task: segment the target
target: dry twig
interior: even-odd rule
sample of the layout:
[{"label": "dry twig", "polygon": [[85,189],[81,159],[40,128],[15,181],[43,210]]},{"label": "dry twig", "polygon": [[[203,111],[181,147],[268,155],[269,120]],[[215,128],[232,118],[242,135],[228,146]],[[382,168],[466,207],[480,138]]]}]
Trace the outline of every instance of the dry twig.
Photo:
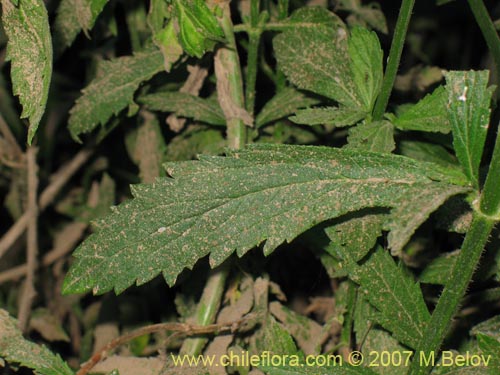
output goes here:
[{"label": "dry twig", "polygon": [[[47,188],[41,193],[38,205],[39,211],[41,212],[50,205],[61,189],[67,182],[79,169],[88,159],[92,153],[92,149],[82,149],[70,162],[66,164],[50,177],[51,182]],[[29,213],[25,212],[7,232],[0,240],[0,259],[5,254],[12,245],[24,232],[28,224],[29,217]]]},{"label": "dry twig", "polygon": [[249,314],[241,319],[230,323],[213,324],[204,326],[192,325],[185,323],[169,322],[171,323],[161,323],[142,327],[112,340],[98,351],[86,362],[80,368],[76,375],[86,375],[95,365],[106,357],[110,351],[136,338],[147,334],[164,331],[170,331],[174,334],[182,334],[185,336],[202,335],[227,332],[247,331],[253,328],[258,318],[255,314]]},{"label": "dry twig", "polygon": [[26,153],[27,161],[27,175],[28,186],[27,213],[28,217],[27,252],[27,274],[25,287],[20,300],[18,317],[19,327],[23,332],[26,329],[33,300],[36,294],[34,282],[37,265],[38,245],[37,230],[38,232],[38,207],[37,200],[38,178],[38,167],[36,159],[37,151],[37,147],[29,146]]}]

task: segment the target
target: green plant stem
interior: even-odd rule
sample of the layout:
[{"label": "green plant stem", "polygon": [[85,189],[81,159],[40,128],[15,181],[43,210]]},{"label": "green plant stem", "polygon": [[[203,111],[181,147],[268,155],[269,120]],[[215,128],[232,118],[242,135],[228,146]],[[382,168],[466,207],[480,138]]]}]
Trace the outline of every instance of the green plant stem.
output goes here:
[{"label": "green plant stem", "polygon": [[493,220],[475,211],[471,226],[466,235],[458,258],[452,270],[452,275],[445,286],[441,296],[433,313],[431,319],[417,348],[410,367],[409,375],[425,375],[429,373],[431,369],[431,364],[427,365],[421,362],[420,353],[425,353],[426,358],[432,352],[437,359],[437,353],[447,333],[453,318],[471,280],[473,273],[477,266],[483,250],[494,224]]},{"label": "green plant stem", "polygon": [[[225,34],[227,45],[220,48],[217,52],[215,64],[219,64],[222,66],[216,67],[217,85],[219,100],[231,100],[233,104],[241,108],[244,108],[243,86],[240,63],[237,51],[230,11],[228,3],[223,7],[223,14],[220,22]],[[225,287],[225,283],[230,270],[230,262],[227,261],[218,268],[211,270],[195,313],[192,324],[205,325],[214,323],[221,303]],[[240,148],[246,143],[246,127],[241,119],[230,116],[225,112],[227,124],[227,135],[229,147],[236,149]],[[207,342],[206,338],[197,337],[185,340],[179,353],[193,356],[200,355]],[[229,92],[221,92],[218,90],[225,90]]]},{"label": "green plant stem", "polygon": [[246,81],[245,92],[245,97],[246,109],[252,116],[254,112],[256,79],[257,77],[258,57],[258,53],[261,35],[261,31],[259,28],[255,28],[258,24],[260,0],[251,0],[251,6],[250,23],[252,26],[252,31],[248,34],[249,40],[247,55]]},{"label": "green plant stem", "polygon": [[[217,79],[217,86],[219,102],[226,117],[227,127],[227,138],[229,147],[235,149],[239,149],[246,143],[247,133],[246,127],[242,119],[234,116],[227,109],[227,101],[231,101],[233,105],[241,109],[245,108],[243,89],[243,83],[241,71],[241,67],[237,50],[230,10],[228,2],[223,5],[223,14],[220,23],[225,35],[226,41],[226,46],[219,48],[216,54],[215,63],[215,68]],[[228,93],[223,92],[222,87],[227,87]]]},{"label": "green plant stem", "polygon": [[[204,326],[214,323],[221,303],[225,287],[225,283],[230,269],[229,260],[217,268],[210,271],[208,279],[199,302],[197,306],[193,321],[188,323]],[[196,356],[202,353],[202,351],[208,340],[208,339],[201,337],[186,339],[181,346],[180,353],[184,355]]]},{"label": "green plant stem", "polygon": [[[497,85],[500,81],[500,38],[485,6],[482,0],[468,0],[469,5],[476,20],[479,26],[495,63],[496,67],[496,79]],[[497,94],[499,91],[497,89]]]},{"label": "green plant stem", "polygon": [[373,118],[376,121],[382,119],[387,107],[397,73],[409,23],[415,0],[402,0],[402,1],[391,46],[381,90],[374,107]]},{"label": "green plant stem", "polygon": [[484,215],[495,218],[498,221],[500,221],[500,148],[500,131],[498,130],[495,146],[489,168],[489,172],[488,172],[481,196],[480,205],[480,210]]}]

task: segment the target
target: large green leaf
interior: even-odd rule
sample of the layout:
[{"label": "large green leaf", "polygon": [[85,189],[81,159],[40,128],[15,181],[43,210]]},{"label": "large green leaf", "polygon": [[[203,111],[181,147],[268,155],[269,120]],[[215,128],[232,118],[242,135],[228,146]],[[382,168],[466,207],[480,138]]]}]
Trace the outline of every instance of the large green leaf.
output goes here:
[{"label": "large green leaf", "polygon": [[98,16],[101,12],[109,0],[62,0],[59,5],[54,25],[54,45],[58,52],[71,45],[76,37],[82,30],[86,32],[92,29]]},{"label": "large green leaf", "polygon": [[21,331],[17,328],[18,323],[14,318],[10,317],[7,311],[0,309],[0,359],[4,359],[9,362],[17,364],[33,369],[36,374],[43,375],[73,375],[74,373],[64,361],[58,356],[45,347],[31,342],[24,338]]},{"label": "large green leaf", "polygon": [[218,100],[204,99],[188,93],[176,92],[161,92],[144,96],[139,98],[139,102],[146,105],[149,109],[166,112],[172,112],[179,116],[191,118],[203,122],[214,125],[225,125],[226,121],[223,113],[217,101]]},{"label": "large green leaf", "polygon": [[1,0],[2,8],[2,24],[8,37],[7,57],[11,62],[11,75],[14,94],[18,96],[23,107],[21,118],[29,118],[28,145],[31,143],[45,110],[52,74],[52,44],[47,12],[43,0]]},{"label": "large green leaf", "polygon": [[448,104],[447,102],[448,115],[451,123],[453,135],[453,144],[458,158],[467,176],[476,188],[479,186],[479,167],[481,160],[485,141],[489,125],[490,109],[490,105],[493,87],[487,88],[489,74],[488,71],[451,71],[446,74],[446,87],[448,94]]},{"label": "large green leaf", "polygon": [[169,285],[174,284],[179,273],[185,268],[190,268],[202,257],[209,254],[211,266],[220,265],[235,249],[240,257],[253,247],[265,242],[264,253],[268,254],[285,241],[290,241],[306,230],[323,221],[367,207],[394,207],[429,185],[440,184],[446,185],[455,179],[433,164],[420,163],[401,156],[359,152],[355,153],[332,148],[296,146],[256,145],[240,152],[230,152],[228,157],[200,157],[199,161],[171,163],[167,169],[172,178],[159,179],[155,184],[133,186],[134,199],[115,208],[114,213],[95,224],[95,233],[75,251],[76,260],[65,281],[64,293],[81,292],[93,289],[95,293],[102,293],[113,288],[119,293],[135,282],[143,284],[162,272]]},{"label": "large green leaf", "polygon": [[82,91],[83,95],[77,100],[75,106],[70,110],[69,129],[73,138],[78,141],[80,134],[92,131],[100,124],[104,124],[110,119],[112,115],[116,114],[132,103],[134,94],[141,83],[164,69],[164,62],[162,53],[156,49],[150,49],[138,53],[132,56],[126,56],[103,62],[99,75]]},{"label": "large green leaf", "polygon": [[391,332],[398,341],[412,348],[416,347],[423,334],[430,317],[418,283],[414,282],[404,271],[395,264],[388,252],[379,247],[364,264],[358,265],[347,252],[340,253],[341,247],[338,254],[345,262],[350,278],[359,285],[365,297],[378,311],[374,316],[376,322]]}]

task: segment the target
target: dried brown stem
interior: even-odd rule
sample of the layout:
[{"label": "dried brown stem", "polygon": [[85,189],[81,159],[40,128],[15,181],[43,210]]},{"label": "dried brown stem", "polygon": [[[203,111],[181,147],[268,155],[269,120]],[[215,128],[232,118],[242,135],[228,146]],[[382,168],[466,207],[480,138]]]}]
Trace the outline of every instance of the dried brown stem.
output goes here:
[{"label": "dried brown stem", "polygon": [[86,375],[99,362],[107,356],[108,352],[138,337],[155,332],[170,331],[175,335],[181,334],[185,336],[202,335],[217,333],[228,332],[246,331],[249,327],[253,327],[253,324],[256,320],[256,315],[250,314],[239,320],[229,323],[213,324],[204,326],[192,325],[185,323],[169,322],[171,323],[161,323],[142,327],[112,340],[98,351],[86,362],[80,368],[76,375]]},{"label": "dried brown stem", "polygon": [[25,331],[27,326],[33,300],[36,295],[35,284],[35,274],[37,266],[38,246],[38,238],[37,234],[38,228],[38,207],[37,200],[38,178],[38,167],[36,159],[37,151],[37,147],[29,146],[26,153],[27,161],[27,174],[28,188],[27,211],[28,216],[27,251],[27,276],[24,290],[22,294],[19,306],[18,321],[20,330]]},{"label": "dried brown stem", "polygon": [[23,156],[23,152],[16,139],[12,133],[8,125],[1,114],[0,115],[0,132],[8,143],[10,150],[13,154],[13,158],[12,159],[17,161],[21,160]]},{"label": "dried brown stem", "polygon": [[[67,182],[80,168],[88,159],[92,153],[92,149],[82,149],[71,161],[62,167],[55,173],[50,178],[51,181],[49,185],[42,193],[38,203],[40,213],[41,212],[50,205],[62,188]],[[28,224],[29,213],[25,212],[7,232],[0,240],[0,260],[13,244],[24,232]]]},{"label": "dried brown stem", "polygon": [[[81,238],[88,225],[85,223],[75,222],[68,225],[61,234],[62,240],[56,242],[53,249],[52,249],[44,255],[40,263],[41,266],[48,266],[50,265],[67,254],[74,248]],[[28,264],[22,264],[0,273],[0,284],[9,281],[18,279],[26,275],[28,270]]]}]

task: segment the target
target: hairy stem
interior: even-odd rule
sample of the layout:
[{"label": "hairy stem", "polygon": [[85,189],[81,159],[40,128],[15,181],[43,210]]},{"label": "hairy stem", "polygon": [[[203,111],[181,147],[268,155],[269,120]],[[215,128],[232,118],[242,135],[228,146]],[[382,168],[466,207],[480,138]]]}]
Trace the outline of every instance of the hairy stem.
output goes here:
[{"label": "hairy stem", "polygon": [[409,23],[415,0],[402,0],[402,2],[399,13],[388,59],[385,73],[380,94],[376,101],[373,113],[373,117],[375,121],[382,119],[389,101],[392,90],[398,69]]},{"label": "hairy stem", "polygon": [[219,103],[225,115],[227,124],[227,137],[229,147],[235,149],[241,148],[246,142],[246,128],[241,115],[236,114],[237,109],[242,110],[245,108],[243,91],[243,83],[239,58],[237,50],[230,10],[228,2],[223,5],[223,14],[220,23],[223,29],[226,40],[226,46],[219,48],[215,56],[215,70],[217,81],[217,91]]},{"label": "hairy stem", "polygon": [[492,158],[490,164],[489,169],[481,197],[480,204],[480,209],[483,214],[487,216],[496,218],[497,221],[500,221],[500,188],[499,190],[500,182],[500,131],[497,135],[496,142]]},{"label": "hairy stem", "polygon": [[477,266],[484,248],[494,224],[493,220],[479,213],[475,212],[471,226],[465,237],[459,256],[452,270],[452,275],[446,284],[429,323],[419,344],[415,351],[415,354],[411,364],[409,374],[412,375],[427,375],[431,370],[431,364],[420,363],[420,353],[425,353],[426,358],[433,352],[437,358],[437,353],[449,329],[454,315],[457,311],[460,303],[472,278],[473,273]]},{"label": "hairy stem", "polygon": [[[476,20],[480,28],[492,56],[494,60],[496,67],[496,82],[499,83],[500,81],[500,38],[498,34],[486,8],[482,0],[468,0],[469,5]],[[499,92],[497,89],[497,93]]]},{"label": "hairy stem", "polygon": [[[227,135],[229,147],[236,149],[240,148],[246,143],[246,128],[242,119],[235,115],[235,107],[244,109],[243,85],[240,64],[232,25],[229,2],[223,5],[223,14],[220,22],[225,34],[227,44],[218,50],[215,56],[215,69],[217,81],[217,92],[219,102],[226,118],[227,126]],[[230,270],[229,262],[227,261],[218,268],[211,270],[195,313],[192,323],[199,325],[209,325],[215,321],[222,299],[226,280]],[[179,353],[194,356],[201,354],[203,349],[207,342],[206,338],[192,338],[184,341]]]},{"label": "hairy stem", "polygon": [[259,14],[260,0],[252,0],[251,4],[250,23],[252,28],[248,35],[249,35],[249,41],[247,55],[246,84],[245,92],[246,110],[253,116],[255,101],[255,91],[257,74],[258,58],[258,52],[261,34],[261,30],[257,28]]}]

